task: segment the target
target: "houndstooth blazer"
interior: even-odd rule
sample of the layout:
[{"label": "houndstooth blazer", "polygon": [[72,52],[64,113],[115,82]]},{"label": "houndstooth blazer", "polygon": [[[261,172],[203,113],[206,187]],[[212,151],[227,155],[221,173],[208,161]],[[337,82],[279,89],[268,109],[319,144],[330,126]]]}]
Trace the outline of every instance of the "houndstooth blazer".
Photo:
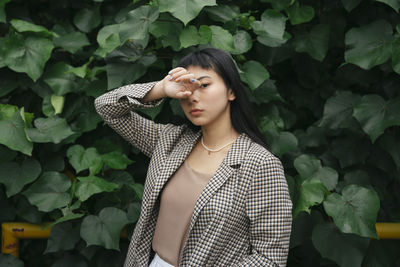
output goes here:
[{"label": "houndstooth blazer", "polygon": [[[265,148],[251,140],[246,134],[242,133],[233,144],[223,161],[198,198],[190,221],[188,237],[184,246],[179,266],[285,266],[288,252],[292,218],[291,214],[292,206],[281,162]],[[95,99],[96,110],[109,126],[129,142],[151,158],[145,183],[140,217],[135,227],[125,262],[124,267],[148,266],[154,254],[151,244],[156,224],[160,203],[160,194],[165,183],[181,165],[189,154],[201,135],[201,131],[195,133],[186,125],[158,124],[137,114],[133,109],[154,107],[160,104],[163,99],[145,103],[140,101],[152,88],[156,82],[127,85],[106,93]]]}]

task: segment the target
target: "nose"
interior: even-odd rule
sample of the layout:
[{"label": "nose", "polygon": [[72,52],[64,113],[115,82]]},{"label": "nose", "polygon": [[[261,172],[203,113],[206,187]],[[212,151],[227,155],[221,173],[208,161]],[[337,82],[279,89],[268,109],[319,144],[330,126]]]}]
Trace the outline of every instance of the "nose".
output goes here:
[{"label": "nose", "polygon": [[190,102],[198,102],[199,96],[199,91],[198,89],[194,89],[192,92],[192,94],[188,96],[189,103]]}]

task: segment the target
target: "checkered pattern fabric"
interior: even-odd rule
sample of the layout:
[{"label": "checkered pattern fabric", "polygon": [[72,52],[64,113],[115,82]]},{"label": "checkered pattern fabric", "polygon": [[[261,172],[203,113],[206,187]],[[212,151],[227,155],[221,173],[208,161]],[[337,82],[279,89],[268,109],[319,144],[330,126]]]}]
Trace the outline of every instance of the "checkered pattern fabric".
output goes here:
[{"label": "checkered pattern fabric", "polygon": [[[288,252],[292,218],[291,214],[292,206],[281,162],[265,148],[252,141],[246,134],[242,133],[236,140],[216,172],[206,186],[197,200],[190,222],[187,239],[183,251],[179,266],[285,266]],[[97,111],[107,124],[129,142],[151,158],[145,182],[141,213],[133,234],[124,266],[128,267],[139,266],[148,266],[154,254],[151,244],[156,224],[159,207],[160,194],[165,183],[181,165],[201,136],[201,132],[194,132],[185,125],[158,124],[139,115],[133,110],[139,108],[149,108],[160,104],[163,99],[142,104],[141,99],[151,90],[155,83],[149,83],[128,85],[115,89],[96,98],[95,105]]]}]

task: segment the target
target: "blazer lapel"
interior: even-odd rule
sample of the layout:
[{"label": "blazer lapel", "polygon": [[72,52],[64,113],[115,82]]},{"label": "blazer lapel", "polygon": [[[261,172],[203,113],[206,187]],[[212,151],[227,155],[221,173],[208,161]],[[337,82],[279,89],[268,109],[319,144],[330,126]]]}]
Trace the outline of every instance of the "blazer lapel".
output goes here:
[{"label": "blazer lapel", "polygon": [[224,184],[226,180],[230,178],[235,169],[239,168],[242,161],[250,145],[250,140],[247,135],[242,133],[233,144],[228,153],[221,164],[200,195],[195,205],[193,213],[190,222],[189,229],[189,233],[190,233],[200,213],[203,208],[212,197],[219,188]]},{"label": "blazer lapel", "polygon": [[187,157],[192,150],[197,141],[201,134],[201,130],[195,133],[191,131],[186,137],[186,138],[179,143],[178,143],[176,147],[168,158],[161,170],[158,178],[156,181],[155,186],[150,198],[150,202],[148,207],[150,212],[152,210],[157,199],[163,187],[168,180],[176,171],[181,165]]}]

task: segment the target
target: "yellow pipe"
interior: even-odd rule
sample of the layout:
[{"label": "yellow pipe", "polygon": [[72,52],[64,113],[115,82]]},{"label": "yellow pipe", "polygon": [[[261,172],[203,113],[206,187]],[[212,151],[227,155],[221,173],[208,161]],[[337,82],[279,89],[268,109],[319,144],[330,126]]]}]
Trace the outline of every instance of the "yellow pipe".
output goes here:
[{"label": "yellow pipe", "polygon": [[[1,252],[4,254],[10,254],[16,257],[20,256],[19,255],[19,239],[45,239],[49,237],[51,231],[51,227],[44,230],[41,229],[49,223],[39,225],[28,223],[19,223],[13,222],[11,223],[2,223],[2,248]],[[379,239],[400,239],[400,223],[376,223],[376,228],[377,234]],[[120,237],[127,238],[126,226],[121,232]]]},{"label": "yellow pipe", "polygon": [[376,229],[379,239],[400,239],[400,223],[376,223]]},{"label": "yellow pipe", "polygon": [[41,229],[47,224],[37,225],[29,223],[13,223],[2,223],[2,253],[10,254],[16,257],[20,256],[19,255],[19,239],[43,239],[48,238],[50,234],[51,228],[44,230]]}]

